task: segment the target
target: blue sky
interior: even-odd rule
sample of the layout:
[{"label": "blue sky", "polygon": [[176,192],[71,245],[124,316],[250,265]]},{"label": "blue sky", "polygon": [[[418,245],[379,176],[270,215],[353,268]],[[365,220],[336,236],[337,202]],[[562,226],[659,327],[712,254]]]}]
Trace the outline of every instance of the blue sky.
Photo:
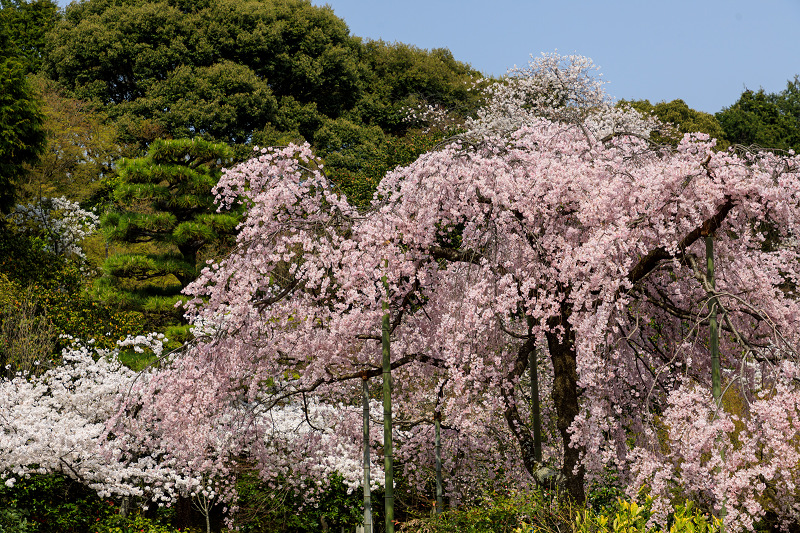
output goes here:
[{"label": "blue sky", "polygon": [[352,34],[391,42],[399,41],[425,48],[447,47],[460,60],[487,74],[503,74],[510,66],[526,64],[531,54],[555,51],[564,54],[576,53],[590,57],[601,68],[608,92],[617,99],[648,99],[655,103],[680,98],[693,108],[712,113],[734,103],[745,88],[779,92],[800,70],[800,0],[608,0],[604,1],[574,0],[525,1],[521,0],[414,0],[392,1],[366,0],[312,0],[315,5],[328,5],[347,22]]},{"label": "blue sky", "polygon": [[[681,98],[694,108],[712,113],[734,103],[745,88],[779,92],[800,70],[800,0],[548,0],[401,0],[311,0],[316,5],[328,5],[347,23],[353,35],[392,42],[399,41],[427,49],[439,47],[449,48],[456,58],[487,74],[502,75],[510,66],[526,64],[530,55],[557,50],[563,54],[578,53],[592,58],[601,68],[608,92],[617,99],[649,99],[653,103]],[[69,2],[58,0],[62,6]]]}]

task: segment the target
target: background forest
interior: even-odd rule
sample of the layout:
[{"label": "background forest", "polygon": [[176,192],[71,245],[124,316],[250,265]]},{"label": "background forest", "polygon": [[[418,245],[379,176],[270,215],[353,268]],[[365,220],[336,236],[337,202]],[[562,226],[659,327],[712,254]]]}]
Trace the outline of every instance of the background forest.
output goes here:
[{"label": "background forest", "polygon": [[[115,352],[123,367],[92,367],[96,377],[106,372],[128,372],[132,384],[138,371],[152,368],[193,338],[185,307],[175,306],[208,263],[236,255],[249,207],[260,205],[257,198],[226,211],[216,210],[223,192],[215,188],[225,170],[250,160],[260,147],[309,144],[334,192],[346,201],[354,220],[370,211],[376,190],[387,199],[392,192],[378,187],[385,176],[469,129],[482,115],[496,80],[487,79],[444,49],[424,50],[405,44],[359,39],[331,11],[300,0],[85,0],[62,10],[51,0],[0,0],[0,371],[6,384],[21,375],[31,383],[50,370]],[[42,532],[220,530],[227,515],[244,531],[338,531],[362,523],[361,495],[335,470],[318,483],[296,487],[286,479],[265,480],[244,456],[228,482],[236,487],[236,501],[218,504],[212,496],[190,497],[191,490],[164,491],[165,505],[101,488],[65,463],[41,464],[20,476],[10,454],[0,464],[6,483],[0,486],[0,531]],[[677,147],[685,133],[703,132],[717,140],[715,151],[733,146],[764,147],[785,152],[800,150],[800,78],[793,79],[781,93],[746,90],[737,101],[713,115],[691,109],[681,100],[653,103],[643,100],[615,104],[672,127],[648,130],[650,142]],[[581,526],[544,491],[532,500],[519,496],[512,481],[494,480],[461,502],[453,495],[449,504],[461,511],[438,523],[424,521],[432,514],[433,488],[408,471],[396,478],[396,518],[411,531],[521,531],[519,519],[549,509],[551,524]],[[604,510],[643,529],[650,511],[616,499],[625,492],[611,471],[605,480],[589,489],[586,498],[593,510]],[[456,250],[462,229],[454,223],[439,245]],[[583,511],[585,530],[603,531],[602,518]],[[755,525],[765,530],[779,525],[778,514],[770,510]],[[9,435],[11,406],[0,403],[0,429]],[[688,515],[700,521],[690,505],[669,519],[673,525]],[[105,406],[108,420],[117,414],[114,406]],[[405,302],[416,310],[427,303]],[[443,251],[439,264],[450,260]],[[89,377],[73,375],[74,383]]]}]

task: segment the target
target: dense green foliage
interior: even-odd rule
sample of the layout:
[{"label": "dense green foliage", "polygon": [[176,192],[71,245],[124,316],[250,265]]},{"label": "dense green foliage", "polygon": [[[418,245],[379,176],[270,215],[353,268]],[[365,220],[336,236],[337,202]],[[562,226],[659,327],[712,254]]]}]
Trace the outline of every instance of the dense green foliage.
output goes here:
[{"label": "dense green foliage", "polygon": [[[462,82],[474,73],[443,50],[429,53],[407,46],[372,42],[365,46],[329,8],[320,8],[300,0],[187,2],[176,0],[92,0],[68,7],[65,19],[52,34],[45,72],[80,98],[102,100],[116,117],[128,116],[132,121],[151,120],[162,126],[164,135],[178,136],[195,135],[231,143],[242,143],[269,123],[282,131],[295,130],[309,141],[325,118],[334,119],[347,115],[353,121],[393,129],[401,123],[397,105],[410,95],[418,95],[447,105],[465,102],[466,90]],[[303,119],[298,107],[311,117]]]},{"label": "dense green foliage", "polygon": [[26,77],[26,70],[24,59],[14,55],[18,51],[9,30],[14,28],[6,25],[7,12],[5,8],[0,13],[0,213],[7,214],[14,204],[16,183],[25,175],[25,165],[36,161],[45,147],[45,135],[41,105],[33,88]]},{"label": "dense green foliage", "polygon": [[745,90],[737,102],[716,114],[728,140],[732,143],[748,146],[753,145],[785,150],[800,150],[800,78],[796,77],[787,83],[786,89],[778,93],[767,93],[762,89],[757,91]]},{"label": "dense green foliage", "polygon": [[312,533],[325,530],[339,531],[343,528],[351,532],[363,519],[362,494],[360,490],[349,493],[340,475],[334,474],[325,486],[311,488],[305,494],[296,494],[290,489],[267,489],[257,476],[250,474],[245,474],[240,477],[237,487],[239,498],[237,502],[236,522],[242,532],[249,533],[258,533],[268,531],[272,533]]},{"label": "dense green foliage", "polygon": [[725,138],[725,132],[714,115],[691,109],[682,99],[677,99],[670,102],[660,102],[652,105],[649,100],[640,100],[620,103],[626,103],[641,113],[647,115],[654,115],[663,123],[672,125],[676,131],[671,134],[663,135],[657,135],[656,142],[668,142],[675,145],[679,142],[685,133],[703,132],[718,140],[717,147],[721,149],[727,148],[728,143]]},{"label": "dense green foliage", "polygon": [[58,355],[67,342],[63,337],[68,336],[84,339],[95,339],[98,346],[111,349],[117,340],[144,332],[144,321],[141,313],[117,310],[93,298],[87,290],[86,266],[45,251],[45,241],[39,237],[19,232],[13,225],[7,225],[5,231],[0,233],[0,362],[2,367],[9,365],[8,372],[23,370],[33,371],[33,362],[39,360],[38,371],[60,361]]},{"label": "dense green foliage", "polygon": [[175,533],[182,530],[160,524],[155,521],[140,515],[128,516],[123,516],[117,514],[110,515],[105,519],[99,522],[91,531],[93,533]]},{"label": "dense green foliage", "polygon": [[[44,72],[77,98],[101,103],[119,131],[121,143],[144,146],[156,138],[200,137],[234,146],[283,144],[292,140],[307,140],[326,161],[329,175],[362,206],[380,173],[390,167],[389,145],[408,128],[407,108],[426,103],[465,113],[475,108],[478,96],[468,90],[477,73],[442,48],[428,52],[408,45],[362,40],[351,35],[345,23],[330,10],[299,0],[220,0],[188,3],[177,0],[91,0],[68,7],[64,20],[50,34]],[[249,150],[242,148],[236,154],[245,158]]]},{"label": "dense green foliage", "polygon": [[488,498],[474,506],[455,510],[448,510],[438,515],[408,521],[400,527],[399,532],[416,533],[511,533],[535,531],[559,531],[569,528],[571,509],[567,506],[561,506],[557,499],[550,499],[550,495],[535,492],[527,493],[510,492],[505,494],[495,494],[492,498]]},{"label": "dense green foliage", "polygon": [[18,480],[12,488],[0,483],[0,532],[4,532],[69,533],[88,533],[96,523],[105,519],[114,513],[116,509],[112,502],[99,498],[93,490],[75,481],[65,477],[56,475],[37,475],[26,479]]},{"label": "dense green foliage", "polygon": [[73,90],[80,98],[97,99],[110,104],[137,104],[132,108],[143,111],[162,112],[151,106],[151,100],[165,87],[173,84],[169,77],[183,67],[204,68],[227,63],[236,63],[251,71],[257,78],[268,81],[276,95],[293,95],[303,102],[315,101],[323,113],[329,114],[352,104],[358,96],[357,40],[350,36],[346,26],[330,9],[314,8],[310,3],[292,0],[274,2],[248,1],[198,1],[91,0],[69,7],[66,17],[53,34],[46,69],[51,77]]},{"label": "dense green foliage", "polygon": [[59,270],[62,265],[62,260],[54,254],[46,250],[44,240],[40,237],[21,232],[12,224],[6,223],[0,232],[0,273],[4,274],[19,287],[24,287],[32,284],[43,283],[50,278],[52,273]]},{"label": "dense green foliage", "polygon": [[113,243],[125,245],[146,245],[146,248],[110,255],[103,266],[104,276],[101,280],[102,299],[121,309],[143,312],[154,329],[181,322],[182,312],[174,307],[181,289],[198,276],[199,263],[209,254],[219,253],[235,230],[239,218],[235,212],[216,212],[212,190],[219,178],[223,166],[231,162],[232,152],[225,144],[216,144],[197,138],[153,142],[146,157],[121,161],[113,192],[114,207],[104,215],[102,222],[107,238]]},{"label": "dense green foliage", "polygon": [[17,480],[12,488],[0,483],[0,533],[176,533],[177,529],[161,524],[169,513],[158,513],[158,518],[147,518],[137,513],[126,516],[119,515],[119,508],[114,501],[99,498],[94,491],[80,483],[60,475],[35,475],[27,479]]},{"label": "dense green foliage", "polygon": [[599,509],[575,508],[551,495],[538,492],[527,493],[511,492],[507,494],[499,494],[471,508],[448,511],[432,517],[408,521],[400,528],[400,532],[429,533],[541,533],[553,531],[571,531],[575,533],[711,533],[721,530],[719,521],[693,506],[691,502],[678,506],[670,516],[667,524],[655,525],[648,523],[651,517],[651,502],[647,497],[641,504],[620,498],[611,506]]},{"label": "dense green foliage", "polygon": [[[57,2],[53,0],[34,0],[30,1],[18,0],[0,0],[0,26],[4,27],[13,46],[15,53],[27,72],[35,72],[40,69],[45,47],[45,35],[55,24],[59,18],[59,10]],[[9,45],[4,43],[2,49],[8,49]]]},{"label": "dense green foliage", "polygon": [[126,148],[118,143],[116,130],[108,121],[102,108],[87,102],[64,96],[64,90],[51,80],[40,76],[32,76],[28,79],[40,94],[44,118],[43,127],[46,133],[46,149],[40,156],[36,164],[27,167],[26,179],[21,183],[18,191],[21,202],[37,201],[41,198],[63,196],[75,201],[96,203],[103,200],[101,188],[104,179],[113,174],[116,160],[126,153]]}]

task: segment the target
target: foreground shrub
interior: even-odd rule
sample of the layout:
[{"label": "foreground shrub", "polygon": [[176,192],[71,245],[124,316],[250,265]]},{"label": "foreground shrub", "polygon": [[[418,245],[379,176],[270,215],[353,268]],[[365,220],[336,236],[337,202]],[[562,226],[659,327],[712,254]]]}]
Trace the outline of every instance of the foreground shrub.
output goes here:
[{"label": "foreground shrub", "polygon": [[65,476],[55,475],[33,475],[20,479],[14,484],[0,484],[0,533],[32,532],[43,533],[86,533],[98,522],[117,511],[112,503],[97,496],[96,492],[82,484]]},{"label": "foreground shrub", "polygon": [[168,526],[160,525],[151,520],[139,515],[130,517],[125,517],[118,515],[111,515],[95,527],[91,533],[174,533],[180,530]]},{"label": "foreground shrub", "polygon": [[535,531],[563,531],[571,522],[570,506],[554,494],[547,492],[538,492],[497,494],[492,498],[488,498],[471,508],[446,511],[433,517],[409,520],[400,527],[400,532],[411,533],[509,533]]},{"label": "foreground shrub", "polygon": [[[363,520],[363,491],[349,491],[340,474],[336,473],[330,476],[326,482],[310,487],[304,491],[294,491],[289,484],[271,488],[252,472],[247,472],[240,476],[237,483],[237,511],[234,516],[237,530],[246,533],[314,533],[328,529],[337,532],[341,530],[352,531]],[[373,512],[379,514],[377,506],[373,504]],[[377,498],[378,494],[374,493],[373,497]]]},{"label": "foreground shrub", "polygon": [[[596,513],[589,509],[578,512],[574,521],[574,533],[713,533],[721,530],[721,521],[714,517],[710,517],[693,506],[691,502],[677,507],[672,514],[669,521],[669,527],[665,529],[652,524],[650,519],[652,515],[651,510],[652,500],[648,497],[643,505],[623,500],[618,500],[617,508],[611,512],[604,512]],[[530,530],[522,528],[518,532],[537,531],[534,527]]]},{"label": "foreground shrub", "polygon": [[400,527],[400,532],[411,533],[547,533],[555,531],[579,533],[714,533],[720,530],[720,521],[695,508],[691,502],[676,508],[669,518],[667,527],[652,523],[652,500],[647,498],[643,504],[619,499],[614,505],[595,509],[578,508],[549,492],[532,492],[500,495],[467,509],[447,511],[433,517],[410,520]]}]

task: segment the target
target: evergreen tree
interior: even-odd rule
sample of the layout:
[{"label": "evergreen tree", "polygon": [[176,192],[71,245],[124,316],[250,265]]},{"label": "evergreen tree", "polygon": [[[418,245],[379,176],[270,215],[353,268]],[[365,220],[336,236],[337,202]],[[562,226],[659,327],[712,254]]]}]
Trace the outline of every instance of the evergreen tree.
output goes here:
[{"label": "evergreen tree", "polygon": [[0,19],[5,27],[9,38],[14,42],[15,51],[26,72],[36,72],[41,68],[45,45],[45,35],[58,21],[60,17],[58,4],[53,0],[0,0]]},{"label": "evergreen tree", "polygon": [[752,145],[787,150],[792,149],[796,151],[800,150],[800,77],[796,77],[789,81],[785,90],[778,93],[767,93],[762,89],[757,91],[745,90],[737,102],[719,112],[716,116],[725,132],[726,137],[733,143],[748,146]]},{"label": "evergreen tree", "polygon": [[[141,311],[156,330],[182,323],[182,312],[174,307],[181,290],[199,274],[199,261],[221,249],[240,221],[236,213],[217,213],[212,189],[220,177],[222,167],[231,161],[232,151],[226,144],[215,144],[201,139],[155,140],[144,158],[121,160],[118,181],[113,189],[114,208],[103,217],[102,224],[109,242],[123,245],[125,252],[111,255],[106,259],[99,285],[103,299],[124,309]],[[182,333],[174,330],[171,338],[178,341]]]},{"label": "evergreen tree", "polygon": [[621,101],[620,105],[629,105],[644,115],[654,115],[662,122],[673,126],[674,130],[654,134],[655,140],[659,142],[666,142],[677,146],[685,133],[692,133],[701,132],[706,133],[717,140],[717,148],[726,149],[729,145],[722,127],[714,115],[690,108],[683,100],[677,99],[670,102],[659,102],[652,105],[648,99],[631,101]]},{"label": "evergreen tree", "polygon": [[14,203],[16,184],[25,173],[25,164],[35,162],[43,150],[46,142],[41,105],[34,90],[26,78],[24,61],[16,55],[19,50],[12,39],[7,22],[8,13],[3,9],[0,13],[0,213],[8,213]]},{"label": "evergreen tree", "polygon": [[68,6],[62,19],[49,34],[43,71],[72,97],[100,104],[117,131],[119,143],[131,147],[146,147],[153,139],[195,137],[232,146],[238,158],[251,154],[251,145],[271,146],[306,140],[324,160],[329,178],[360,208],[368,204],[378,180],[391,167],[393,146],[415,125],[408,121],[409,110],[433,107],[466,116],[476,108],[481,94],[470,90],[478,73],[443,49],[425,50],[403,44],[364,40],[350,34],[346,24],[328,7],[315,6],[306,0],[88,0]]}]

